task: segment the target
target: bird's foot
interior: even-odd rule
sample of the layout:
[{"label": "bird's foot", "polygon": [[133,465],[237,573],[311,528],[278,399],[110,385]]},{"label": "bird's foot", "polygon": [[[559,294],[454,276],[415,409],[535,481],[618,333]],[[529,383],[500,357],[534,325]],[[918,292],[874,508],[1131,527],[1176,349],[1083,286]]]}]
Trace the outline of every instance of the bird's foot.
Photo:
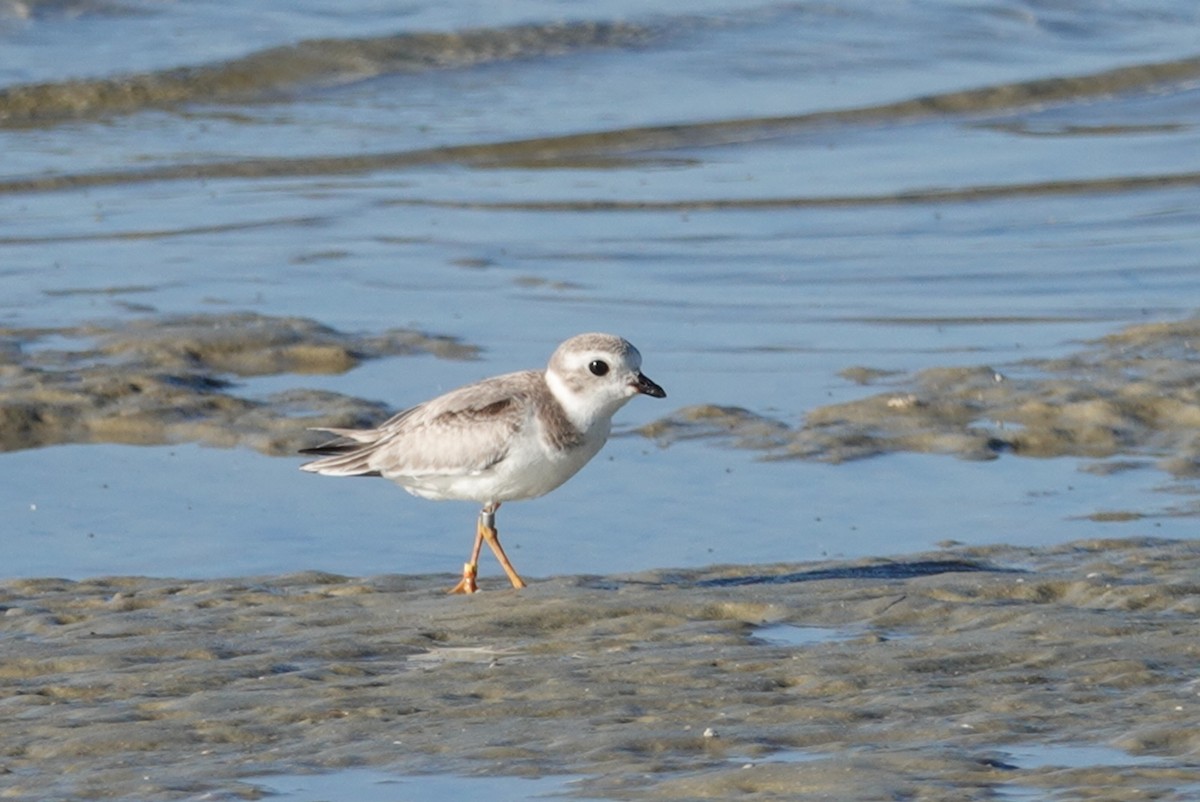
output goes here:
[{"label": "bird's foot", "polygon": [[473,562],[464,563],[462,579],[452,588],[447,592],[453,594],[472,594],[478,592],[478,587],[476,582],[477,570],[477,565]]}]

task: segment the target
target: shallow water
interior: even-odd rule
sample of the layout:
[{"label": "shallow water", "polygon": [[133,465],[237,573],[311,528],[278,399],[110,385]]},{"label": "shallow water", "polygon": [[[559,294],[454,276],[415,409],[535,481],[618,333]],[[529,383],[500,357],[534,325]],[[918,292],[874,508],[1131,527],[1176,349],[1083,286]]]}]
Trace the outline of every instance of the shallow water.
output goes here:
[{"label": "shallow water", "polygon": [[[326,774],[282,775],[252,778],[245,785],[260,788],[269,798],[287,802],[324,802],[353,799],[359,802],[430,802],[458,798],[486,798],[495,802],[522,802],[526,800],[565,798],[571,789],[571,782],[558,777],[542,778],[421,776],[409,778],[401,778],[389,773],[363,769],[350,769]],[[572,795],[572,799],[583,798]]]},{"label": "shallow water", "polygon": [[[560,2],[370,4],[0,0],[0,509],[6,522],[3,577],[167,576],[199,581],[315,570],[358,576],[452,574],[466,556],[475,512],[470,505],[423,503],[381,482],[324,479],[296,472],[307,425],[359,425],[481,376],[541,365],[557,342],[581,330],[614,330],[637,344],[667,400],[638,399],[618,415],[619,436],[580,476],[543,500],[504,506],[499,526],[517,567],[534,579],[620,573],[919,553],[946,542],[1034,547],[1102,537],[1195,539],[1198,451],[1195,299],[1200,297],[1200,59],[1194,2],[1094,5],[1052,2],[779,4]],[[780,785],[732,776],[757,755],[734,750],[663,796],[745,786],[765,798],[795,780],[785,767],[764,768]],[[810,741],[793,734],[771,748],[812,747],[844,769],[863,758],[829,733]],[[1086,745],[1090,723],[1055,733],[1060,743]],[[970,786],[1022,799],[1006,778]],[[407,767],[461,776],[482,766]],[[484,589],[503,587],[494,565],[483,563]],[[865,649],[859,636],[812,647]],[[1146,780],[1172,799],[1165,771]],[[954,774],[944,753],[927,770]],[[925,757],[890,755],[912,770]]]}]

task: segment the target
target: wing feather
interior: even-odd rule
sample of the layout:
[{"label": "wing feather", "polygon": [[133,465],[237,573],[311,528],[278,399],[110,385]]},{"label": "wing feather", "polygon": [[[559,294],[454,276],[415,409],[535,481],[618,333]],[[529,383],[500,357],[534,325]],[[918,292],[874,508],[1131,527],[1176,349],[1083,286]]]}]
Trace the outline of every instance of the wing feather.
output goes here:
[{"label": "wing feather", "polygon": [[526,371],[497,377],[463,387],[402,412],[375,428],[368,430],[327,429],[339,439],[305,451],[326,456],[301,466],[303,470],[329,475],[380,475],[388,477],[474,474],[482,471],[505,459],[513,435],[530,421],[533,406],[527,402],[543,378],[538,372]]}]

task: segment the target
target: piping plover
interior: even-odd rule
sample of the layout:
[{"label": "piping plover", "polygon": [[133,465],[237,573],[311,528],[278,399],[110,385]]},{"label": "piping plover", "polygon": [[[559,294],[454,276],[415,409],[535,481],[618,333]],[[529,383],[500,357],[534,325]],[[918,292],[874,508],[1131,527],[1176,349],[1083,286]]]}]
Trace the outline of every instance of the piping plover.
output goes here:
[{"label": "piping plover", "polygon": [[612,415],[636,394],[665,398],[665,390],[640,372],[641,355],[631,343],[614,335],[593,333],[574,336],[558,346],[544,371],[523,371],[489,378],[460,388],[405,410],[372,430],[318,429],[338,436],[334,441],[300,452],[323,457],[301,466],[302,470],[332,476],[380,476],[392,480],[414,495],[435,500],[470,500],[482,503],[470,561],[464,565],[462,579],[450,592],[475,593],[477,564],[483,541],[487,542],[516,589],[526,586],[501,548],[494,517],[502,502],[539,497],[557,488],[582,468],[599,451],[609,437]]}]

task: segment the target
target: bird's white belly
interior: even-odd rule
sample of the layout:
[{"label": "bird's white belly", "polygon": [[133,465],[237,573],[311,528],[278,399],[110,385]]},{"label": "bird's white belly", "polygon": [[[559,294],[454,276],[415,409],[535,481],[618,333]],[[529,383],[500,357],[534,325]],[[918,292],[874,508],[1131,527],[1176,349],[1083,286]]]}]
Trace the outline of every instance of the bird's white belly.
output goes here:
[{"label": "bird's white belly", "polygon": [[478,472],[457,474],[428,474],[417,476],[388,476],[414,495],[433,500],[473,500],[481,503],[511,501],[538,497],[554,490],[578,472],[604,446],[608,431],[589,433],[581,445],[567,450],[554,450],[547,447],[540,437],[517,437],[507,456],[495,465]]}]

